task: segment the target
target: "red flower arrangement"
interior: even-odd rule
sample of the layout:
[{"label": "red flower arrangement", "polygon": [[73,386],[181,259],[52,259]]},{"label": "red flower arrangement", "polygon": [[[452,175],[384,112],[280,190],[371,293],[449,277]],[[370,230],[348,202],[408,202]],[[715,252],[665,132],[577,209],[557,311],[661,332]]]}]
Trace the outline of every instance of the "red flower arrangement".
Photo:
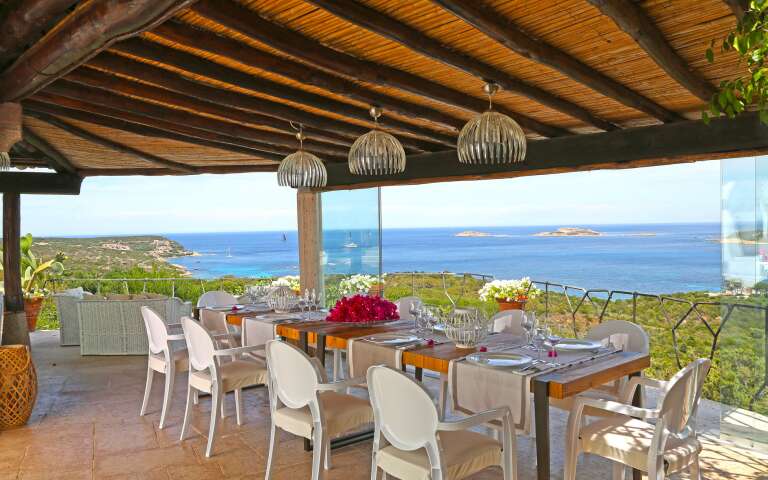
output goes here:
[{"label": "red flower arrangement", "polygon": [[395,304],[378,296],[357,295],[341,298],[330,311],[325,321],[333,322],[352,323],[371,323],[398,320],[400,317]]}]

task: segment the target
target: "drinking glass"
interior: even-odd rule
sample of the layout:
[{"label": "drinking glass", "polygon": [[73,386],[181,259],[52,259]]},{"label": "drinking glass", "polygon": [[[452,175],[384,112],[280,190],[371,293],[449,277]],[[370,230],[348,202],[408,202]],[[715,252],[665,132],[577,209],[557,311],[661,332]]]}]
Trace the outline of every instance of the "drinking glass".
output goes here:
[{"label": "drinking glass", "polygon": [[521,326],[526,330],[526,346],[532,345],[533,341],[533,336],[532,334],[536,324],[535,314],[532,312],[524,312],[523,314]]},{"label": "drinking glass", "polygon": [[415,330],[418,332],[420,331],[420,325],[421,321],[420,318],[423,314],[421,305],[414,302],[412,302],[409,307],[409,313],[414,319]]},{"label": "drinking glass", "polygon": [[549,334],[548,332],[547,342],[550,347],[550,351],[554,353],[553,357],[557,356],[556,346],[559,344],[562,339],[563,338],[555,333],[550,329]]},{"label": "drinking glass", "polygon": [[549,329],[543,325],[541,326],[536,326],[533,337],[533,344],[537,352],[537,356],[540,360],[542,350],[543,350],[549,336]]}]

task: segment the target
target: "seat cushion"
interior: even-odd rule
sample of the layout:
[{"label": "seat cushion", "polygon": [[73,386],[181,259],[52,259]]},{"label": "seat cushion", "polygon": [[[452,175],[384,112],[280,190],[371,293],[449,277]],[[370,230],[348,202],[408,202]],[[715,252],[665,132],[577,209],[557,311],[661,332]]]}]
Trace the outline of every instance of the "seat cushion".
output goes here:
[{"label": "seat cushion", "polygon": [[[647,471],[648,454],[655,431],[655,426],[647,422],[622,415],[596,421],[586,426],[580,432],[581,447],[584,452],[592,453],[627,465],[642,471]],[[698,440],[693,437],[681,439],[671,435],[668,440],[664,454],[665,470],[669,473],[681,470],[689,465],[696,454],[701,451],[701,445]]]},{"label": "seat cushion", "polygon": [[[254,385],[260,385],[268,383],[268,376],[267,369],[262,365],[254,361],[240,360],[233,360],[235,361],[221,362],[219,370],[222,380],[223,391],[228,392]],[[190,379],[191,385],[197,389],[207,392],[211,392],[211,380],[209,371],[196,371],[191,374]]]},{"label": "seat cushion", "polygon": [[[188,371],[188,357],[186,348],[181,348],[179,349],[175,349],[172,353],[173,359],[175,363],[174,367],[176,372]],[[165,373],[166,371],[165,355],[163,353],[155,354],[150,352],[149,359],[149,366],[155,371]]]},{"label": "seat cushion", "polygon": [[[330,437],[334,437],[346,433],[373,422],[373,412],[368,400],[353,396],[329,391],[321,393],[319,397],[325,420],[324,428]],[[313,423],[309,407],[295,409],[284,407],[277,410],[273,417],[276,426],[295,435],[311,439],[313,431]]]},{"label": "seat cushion", "polygon": [[[498,441],[488,436],[469,431],[446,432],[439,432],[439,437],[446,469],[444,476],[445,480],[461,479],[492,466],[502,465],[502,446]],[[429,460],[425,449],[410,451],[400,450],[390,444],[378,452],[377,463],[379,467],[389,474],[398,478],[412,480],[430,480],[431,476]]]}]

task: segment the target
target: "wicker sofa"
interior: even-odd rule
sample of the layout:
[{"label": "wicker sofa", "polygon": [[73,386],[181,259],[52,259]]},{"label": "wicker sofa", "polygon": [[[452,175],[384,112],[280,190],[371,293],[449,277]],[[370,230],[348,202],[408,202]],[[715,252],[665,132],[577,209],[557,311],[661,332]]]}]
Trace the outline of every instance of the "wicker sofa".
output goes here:
[{"label": "wicker sofa", "polygon": [[169,323],[178,323],[181,317],[191,315],[192,305],[177,298],[153,294],[123,295],[115,294],[104,297],[95,295],[84,294],[82,298],[69,295],[57,295],[55,298],[61,322],[61,345],[80,345],[82,355],[121,355],[146,354],[148,349],[146,333],[140,311],[141,306],[150,306]]}]

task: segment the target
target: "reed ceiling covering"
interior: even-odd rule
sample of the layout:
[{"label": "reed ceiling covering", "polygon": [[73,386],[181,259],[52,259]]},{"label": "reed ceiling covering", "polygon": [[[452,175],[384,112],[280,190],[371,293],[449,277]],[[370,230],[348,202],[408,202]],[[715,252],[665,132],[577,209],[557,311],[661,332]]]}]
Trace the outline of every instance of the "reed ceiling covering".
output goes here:
[{"label": "reed ceiling covering", "polygon": [[[37,29],[18,28],[0,42],[0,81],[5,101],[22,101],[26,139],[10,152],[16,166],[55,165],[82,176],[116,174],[183,174],[207,172],[275,171],[281,158],[297,148],[289,122],[304,124],[307,140],[304,147],[330,165],[345,162],[352,141],[373,126],[367,111],[372,104],[384,107],[383,127],[401,141],[409,158],[454,149],[460,127],[488,105],[482,87],[487,79],[503,86],[494,99],[494,108],[513,117],[523,127],[530,144],[548,139],[694,120],[719,82],[741,74],[735,54],[718,55],[715,64],[708,64],[704,54],[712,39],[720,40],[736,25],[735,0],[242,0],[162,1],[163,7],[113,35],[103,48],[75,59],[39,84],[18,87],[11,80],[61,33],[101,7],[120,9],[128,1],[42,0],[33,22]],[[29,2],[7,2],[0,9],[0,27],[16,24]]]}]

